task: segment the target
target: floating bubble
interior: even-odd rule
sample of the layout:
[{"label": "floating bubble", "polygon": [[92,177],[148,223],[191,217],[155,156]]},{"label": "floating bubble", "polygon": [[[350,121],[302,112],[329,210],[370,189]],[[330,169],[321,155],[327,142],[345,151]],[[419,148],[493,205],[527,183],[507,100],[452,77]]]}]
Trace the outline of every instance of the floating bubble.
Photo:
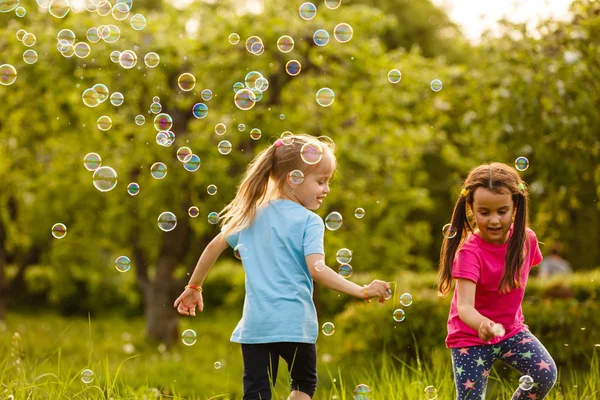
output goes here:
[{"label": "floating bubble", "polygon": [[527,170],[529,166],[529,161],[526,157],[522,156],[519,156],[515,161],[515,167],[517,170],[522,172],[523,171]]},{"label": "floating bubble", "polygon": [[[253,48],[254,49],[256,49],[254,51],[259,50],[262,44],[262,40],[260,37],[256,36],[251,36],[245,41],[245,46],[248,52],[253,53]],[[256,44],[259,48],[254,47]]]},{"label": "floating bubble", "polygon": [[65,237],[67,233],[67,228],[65,224],[59,223],[57,223],[52,226],[51,232],[53,237],[59,239],[61,239]]},{"label": "floating bubble", "polygon": [[436,387],[431,385],[429,386],[427,386],[424,390],[424,396],[425,400],[433,400],[437,399],[438,395],[438,392]]},{"label": "floating bubble", "polygon": [[[118,4],[121,3],[127,5],[128,8],[131,9],[133,4],[133,0],[116,0],[117,5]],[[92,0],[94,1],[96,0]]]},{"label": "floating bubble", "polygon": [[158,102],[153,102],[150,107],[150,112],[154,114],[157,114],[161,112],[162,110],[162,105]]},{"label": "floating bubble", "polygon": [[348,264],[351,262],[353,254],[352,251],[346,248],[341,248],[343,249],[338,250],[336,254],[336,261],[340,264]]},{"label": "floating bubble", "polygon": [[74,56],[75,52],[74,46],[68,44],[64,45],[60,43],[56,46],[58,47],[59,46],[61,47],[60,51],[62,56],[66,58],[70,58]]},{"label": "floating bubble", "polygon": [[245,88],[245,87],[244,83],[240,82],[236,82],[235,84],[234,82],[233,89],[234,93],[236,93]]},{"label": "floating bubble", "polygon": [[256,83],[258,79],[263,78],[263,76],[260,72],[256,71],[250,71],[245,77],[245,84],[247,88],[251,89],[256,88]]},{"label": "floating bubble", "polygon": [[152,165],[150,169],[152,177],[156,179],[163,179],[167,174],[167,168],[165,164],[161,162],[157,162]]},{"label": "floating bubble", "polygon": [[198,217],[199,213],[199,208],[196,206],[191,206],[188,210],[188,215],[192,218],[194,218]]},{"label": "floating bubble", "polygon": [[262,76],[255,81],[255,86],[259,91],[263,92],[267,90],[269,86],[269,81],[264,77]]},{"label": "floating bubble", "polygon": [[225,124],[221,123],[219,123],[215,125],[215,133],[218,135],[223,135],[225,134],[227,129]]},{"label": "floating bubble", "polygon": [[192,150],[188,147],[180,147],[177,151],[177,153],[176,153],[178,161],[183,162],[187,159],[185,158],[192,154]]},{"label": "floating bubble", "polygon": [[145,118],[144,116],[140,114],[135,117],[135,123],[140,126],[145,124]]},{"label": "floating bubble", "polygon": [[121,53],[119,57],[119,63],[122,67],[126,69],[130,69],[134,67],[137,63],[137,54],[134,52],[130,50],[126,50],[122,52]]},{"label": "floating bubble", "polygon": [[319,105],[325,107],[332,106],[330,105],[334,103],[335,97],[334,91],[328,88],[322,88],[317,92],[316,96],[316,100]]},{"label": "floating bubble", "polygon": [[9,12],[13,10],[19,6],[19,0],[0,0],[0,12]]},{"label": "floating bubble", "polygon": [[12,84],[16,81],[17,77],[17,71],[14,66],[13,66],[9,64],[2,64],[4,65],[0,65],[0,84],[5,85],[10,85]]},{"label": "floating bubble", "polygon": [[256,42],[252,44],[250,52],[253,54],[258,56],[264,53],[264,45],[262,41],[258,42]]},{"label": "floating bubble", "polygon": [[184,73],[179,76],[178,81],[178,85],[182,91],[190,91],[195,87],[196,83],[196,81],[195,76],[190,73]]},{"label": "floating bubble", "polygon": [[160,103],[160,97],[156,96],[154,96],[152,101],[155,102]]},{"label": "floating bubble", "polygon": [[359,208],[356,209],[354,214],[356,218],[361,219],[365,216],[365,211],[364,209],[359,207]]},{"label": "floating bubble", "polygon": [[341,23],[337,25],[336,26],[333,33],[336,40],[341,43],[345,43],[351,40],[353,35],[353,29],[349,24],[345,23]]},{"label": "floating bubble", "polygon": [[334,334],[335,330],[335,325],[331,322],[325,322],[322,326],[322,333],[326,336],[330,336]]},{"label": "floating bubble", "polygon": [[75,55],[79,58],[85,58],[91,54],[89,53],[93,50],[89,47],[91,46],[85,42],[79,42],[74,46],[75,48]]},{"label": "floating bubble", "polygon": [[222,366],[221,362],[218,361],[214,363],[214,368],[216,369],[220,369]]},{"label": "floating bubble", "polygon": [[129,15],[130,7],[123,3],[118,3],[113,6],[111,11],[112,13],[113,18],[120,21],[126,19]]},{"label": "floating bubble", "polygon": [[316,6],[312,3],[308,2],[305,2],[300,6],[299,11],[300,17],[305,20],[309,20],[313,19],[316,15],[317,10]]},{"label": "floating bubble", "polygon": [[94,171],[100,167],[101,165],[101,157],[97,153],[87,153],[83,160],[84,162],[84,167],[89,171]]},{"label": "floating bubble", "polygon": [[285,131],[280,135],[280,139],[281,139],[284,145],[291,145],[294,141],[294,135],[293,133],[289,131]]},{"label": "floating bubble", "polygon": [[212,98],[213,94],[211,90],[209,89],[205,89],[201,91],[201,96],[204,101],[210,101]]},{"label": "floating bubble", "polygon": [[97,43],[101,39],[98,33],[98,29],[96,27],[92,27],[91,29],[90,27],[86,33],[86,37],[89,42],[93,43]]},{"label": "floating bubble", "polygon": [[94,379],[94,373],[92,370],[88,369],[81,370],[80,377],[83,383],[87,384],[91,383]]},{"label": "floating bubble", "polygon": [[286,63],[286,68],[285,66],[286,71],[290,76],[294,76],[298,75],[301,71],[301,65],[299,61],[295,60],[291,60]]},{"label": "floating bubble", "polygon": [[57,18],[64,18],[69,12],[71,6],[69,0],[53,0],[49,5],[48,10],[49,14]]},{"label": "floating bubble", "polygon": [[112,121],[110,117],[106,116],[101,116],[97,121],[97,128],[103,131],[108,131],[112,126]]},{"label": "floating bubble", "polygon": [[23,54],[23,59],[25,63],[30,64],[34,64],[38,59],[38,55],[36,51],[31,49],[27,49]]},{"label": "floating bubble", "polygon": [[[93,89],[92,88],[88,88],[83,92],[82,97],[83,102],[86,106],[91,107],[95,107],[99,105],[100,103],[99,96],[97,92]],[[1,66],[0,69],[1,71]]]},{"label": "floating bubble", "polygon": [[198,119],[202,119],[206,117],[208,113],[208,107],[203,103],[197,103],[193,106],[192,111],[192,113],[194,117]]},{"label": "floating bubble", "polygon": [[119,256],[115,261],[115,268],[120,272],[126,272],[130,269],[131,265],[131,263],[130,259],[126,256]]},{"label": "floating bubble", "polygon": [[197,340],[197,335],[195,331],[191,329],[187,329],[183,331],[182,336],[182,340],[183,344],[187,346],[191,346],[195,344]]},{"label": "floating bubble", "polygon": [[110,95],[110,101],[113,106],[119,106],[123,104],[124,100],[124,96],[122,93],[118,92],[115,92]]},{"label": "floating bubble", "polygon": [[176,227],[177,223],[177,219],[175,215],[171,212],[166,211],[160,214],[157,221],[158,225],[159,228],[163,231],[167,232],[171,231]]},{"label": "floating bubble", "polygon": [[293,38],[287,35],[283,35],[278,39],[277,43],[277,47],[281,53],[288,53],[292,51],[294,47],[294,42]]},{"label": "floating bubble", "polygon": [[255,96],[255,100],[253,101],[257,102],[261,100],[263,95],[261,91],[260,90],[256,88],[253,88],[249,90],[251,90]]},{"label": "floating bubble", "polygon": [[403,293],[400,297],[400,304],[405,307],[407,307],[411,306],[413,301],[412,296],[411,294],[407,293]]},{"label": "floating bubble", "polygon": [[447,224],[443,226],[442,231],[444,237],[448,239],[452,239],[453,238],[457,235],[457,231],[455,227],[450,224]]},{"label": "floating bubble", "polygon": [[113,63],[119,63],[119,60],[121,52],[117,50],[115,50],[110,53],[110,58]]},{"label": "floating bubble", "polygon": [[261,130],[258,128],[254,128],[250,131],[250,135],[251,139],[255,140],[259,140],[261,138],[262,134]]},{"label": "floating bubble", "polygon": [[256,100],[256,95],[251,90],[247,89],[240,89],[234,96],[234,104],[240,109],[245,111],[249,110],[255,106]]},{"label": "floating bubble", "polygon": [[95,84],[92,88],[98,95],[98,101],[102,103],[103,102],[109,97],[109,91],[107,87],[103,84]]},{"label": "floating bubble", "polygon": [[339,268],[338,269],[338,274],[344,278],[348,278],[352,275],[353,271],[353,269],[351,265],[347,264],[341,264]]},{"label": "floating bubble", "polygon": [[150,52],[145,55],[144,60],[145,65],[149,68],[155,68],[160,62],[160,58],[158,54],[154,52]]},{"label": "floating bubble", "polygon": [[397,69],[393,69],[388,72],[387,78],[389,82],[394,84],[398,83],[402,79],[402,75],[400,71]]},{"label": "floating bubble", "polygon": [[235,45],[240,42],[240,36],[236,33],[231,33],[228,38],[230,44]]},{"label": "floating bubble", "polygon": [[23,36],[22,41],[22,43],[27,47],[31,47],[35,44],[37,40],[36,36],[32,33],[27,33]]},{"label": "floating bubble", "polygon": [[170,115],[165,113],[162,113],[155,116],[154,121],[154,128],[158,131],[167,131],[171,129],[173,125],[173,121],[171,116]]},{"label": "floating bubble", "polygon": [[209,223],[213,225],[217,224],[219,220],[219,214],[216,212],[212,212],[210,213],[209,213],[207,218]]},{"label": "floating bubble", "polygon": [[297,185],[301,184],[304,180],[304,175],[302,171],[300,170],[294,170],[289,173],[289,178],[292,184],[296,184]]},{"label": "floating bubble", "polygon": [[134,30],[138,31],[144,29],[146,25],[146,18],[141,14],[136,14],[131,17],[130,21],[130,25]]},{"label": "floating bubble", "polygon": [[171,145],[167,132],[161,132],[163,131],[159,132],[158,132],[156,136],[156,143],[162,146],[167,147]]},{"label": "floating bubble", "polygon": [[524,375],[519,378],[519,388],[524,391],[528,391],[532,389],[534,386],[534,381],[532,377],[528,375]]},{"label": "floating bubble", "polygon": [[16,16],[21,18],[25,16],[26,14],[26,9],[24,7],[20,6],[16,8],[15,11]]},{"label": "floating bubble", "polygon": [[316,262],[314,266],[316,271],[319,272],[323,271],[327,266],[323,260],[320,260]]},{"label": "floating bubble", "polygon": [[24,35],[28,32],[23,29],[19,29],[16,33],[16,37],[20,42],[22,41],[24,36]]},{"label": "floating bubble", "polygon": [[393,313],[393,320],[396,322],[402,322],[405,318],[405,314],[404,310],[400,309],[396,309]]},{"label": "floating bubble", "polygon": [[370,399],[369,395],[371,392],[371,390],[368,385],[364,384],[358,384],[354,390],[354,396],[355,400],[368,400]]},{"label": "floating bubble", "polygon": [[342,226],[343,220],[342,215],[338,212],[332,212],[326,216],[325,221],[325,225],[328,230],[333,231],[337,230]]},{"label": "floating bubble", "polygon": [[234,249],[234,255],[237,259],[242,260],[242,259],[246,260],[248,257],[248,247],[243,244],[238,244]]},{"label": "floating bubble", "polygon": [[319,143],[313,142],[308,142],[303,145],[300,152],[301,158],[306,164],[312,165],[316,164],[321,161],[323,155],[323,151],[322,147]]},{"label": "floating bubble", "polygon": [[[99,27],[99,36],[107,43],[114,43],[118,41],[120,37],[120,29],[115,25],[107,25],[102,28],[101,30]],[[136,62],[137,60],[137,54],[136,56]]]},{"label": "floating bubble", "polygon": [[213,184],[211,184],[207,186],[207,193],[212,196],[216,194],[218,190],[217,186]]},{"label": "floating bubble", "polygon": [[325,0],[325,3],[326,7],[333,10],[339,8],[341,4],[342,1],[340,0]]},{"label": "floating bubble", "polygon": [[193,155],[187,157],[184,163],[184,167],[187,171],[191,172],[195,172],[199,169],[201,165],[201,161],[199,156],[195,154],[191,154]]},{"label": "floating bubble", "polygon": [[384,298],[386,301],[390,299],[391,298],[393,293],[391,289],[387,289],[386,294]]},{"label": "floating bubble", "polygon": [[316,45],[321,46],[321,47],[326,45],[329,43],[330,37],[329,33],[325,30],[324,29],[320,29],[316,31],[315,32],[313,36],[313,40]]},{"label": "floating bubble", "polygon": [[225,140],[222,141],[218,143],[218,150],[220,154],[225,155],[229,154],[230,153],[232,149],[232,145],[229,141]]},{"label": "floating bubble", "polygon": [[106,166],[102,166],[95,170],[92,178],[93,180],[93,184],[98,190],[102,192],[106,192],[112,190],[116,186],[117,182],[117,174],[115,170],[110,167]]},{"label": "floating bubble", "polygon": [[[111,2],[104,0],[99,1],[97,4],[96,12],[101,16],[106,16],[110,14],[112,10]],[[93,0],[91,1],[95,1],[97,0]]]},{"label": "floating bubble", "polygon": [[432,91],[437,92],[438,92],[441,90],[442,90],[443,85],[442,81],[438,79],[434,79],[433,81],[432,79],[430,86]]},{"label": "floating bubble", "polygon": [[128,194],[132,196],[136,196],[139,192],[140,191],[140,187],[138,183],[134,182],[132,182],[128,184],[127,189]]}]

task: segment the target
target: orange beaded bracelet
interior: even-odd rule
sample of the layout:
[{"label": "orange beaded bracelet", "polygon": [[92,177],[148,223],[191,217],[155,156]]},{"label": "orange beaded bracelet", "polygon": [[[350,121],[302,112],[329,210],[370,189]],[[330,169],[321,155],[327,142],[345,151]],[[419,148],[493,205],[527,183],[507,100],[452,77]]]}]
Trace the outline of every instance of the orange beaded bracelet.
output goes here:
[{"label": "orange beaded bracelet", "polygon": [[197,285],[186,285],[185,288],[186,289],[190,288],[191,289],[198,290],[196,291],[202,292],[202,287]]},{"label": "orange beaded bracelet", "polygon": [[368,290],[366,285],[363,286],[364,292],[364,300],[369,303],[370,303],[369,297]]}]

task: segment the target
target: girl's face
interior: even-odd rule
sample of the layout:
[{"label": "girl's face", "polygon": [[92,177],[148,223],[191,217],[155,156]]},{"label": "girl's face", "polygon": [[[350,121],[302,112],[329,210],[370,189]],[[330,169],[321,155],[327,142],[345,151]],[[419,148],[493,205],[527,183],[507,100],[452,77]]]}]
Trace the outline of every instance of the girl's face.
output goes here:
[{"label": "girl's face", "polygon": [[503,244],[508,240],[514,211],[515,211],[511,193],[507,189],[501,193],[495,192],[483,187],[479,187],[474,190],[472,209],[479,232],[479,236],[487,242],[495,244]]},{"label": "girl's face", "polygon": [[329,185],[334,169],[330,159],[325,159],[333,156],[329,155],[324,155],[323,159],[316,168],[312,169],[304,175],[304,180],[299,184],[294,184],[290,182],[288,177],[288,189],[287,197],[292,200],[311,210],[317,210],[320,206],[327,195],[330,191]]}]

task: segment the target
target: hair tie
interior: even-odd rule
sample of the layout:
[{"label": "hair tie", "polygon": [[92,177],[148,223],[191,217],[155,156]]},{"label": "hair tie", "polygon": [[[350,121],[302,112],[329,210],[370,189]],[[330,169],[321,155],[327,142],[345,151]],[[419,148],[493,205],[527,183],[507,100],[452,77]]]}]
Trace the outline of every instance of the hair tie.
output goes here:
[{"label": "hair tie", "polygon": [[281,139],[277,139],[274,143],[274,145],[278,148],[282,146],[283,145],[283,141]]},{"label": "hair tie", "polygon": [[463,197],[467,196],[468,192],[465,188],[463,188],[460,193],[460,196]]},{"label": "hair tie", "polygon": [[525,189],[524,184],[522,182],[518,184],[518,188],[522,193]]}]

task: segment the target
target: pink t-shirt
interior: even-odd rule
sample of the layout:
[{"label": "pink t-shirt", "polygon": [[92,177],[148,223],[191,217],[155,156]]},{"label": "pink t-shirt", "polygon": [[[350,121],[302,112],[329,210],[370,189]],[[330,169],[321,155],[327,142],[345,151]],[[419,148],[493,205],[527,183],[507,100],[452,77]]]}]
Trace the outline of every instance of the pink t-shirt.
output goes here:
[{"label": "pink t-shirt", "polygon": [[495,344],[527,329],[525,325],[521,305],[523,299],[528,276],[532,266],[539,264],[543,260],[535,233],[527,227],[526,253],[521,275],[522,288],[518,288],[502,294],[498,290],[498,286],[504,274],[508,241],[503,244],[492,244],[485,241],[479,236],[475,234],[469,235],[457,252],[453,263],[452,274],[454,279],[462,278],[470,280],[476,283],[475,301],[474,305],[476,310],[486,317],[497,323],[501,323],[505,329],[506,333],[503,337],[495,337],[489,342],[483,342],[478,336],[478,331],[471,328],[460,319],[457,307],[457,293],[455,289],[451,305],[447,326],[448,330],[446,341],[447,348],[456,348],[488,344]]}]

